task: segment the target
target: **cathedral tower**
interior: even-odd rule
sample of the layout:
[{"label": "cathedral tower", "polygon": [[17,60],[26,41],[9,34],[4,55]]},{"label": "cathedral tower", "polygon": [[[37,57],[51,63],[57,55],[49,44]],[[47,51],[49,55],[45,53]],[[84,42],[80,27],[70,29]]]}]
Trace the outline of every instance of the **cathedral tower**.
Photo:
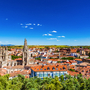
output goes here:
[{"label": "cathedral tower", "polygon": [[0,61],[2,61],[2,49],[0,45]]},{"label": "cathedral tower", "polygon": [[28,65],[29,63],[29,53],[27,45],[27,40],[25,38],[24,45],[23,52],[23,56],[22,61],[23,59],[23,65]]},{"label": "cathedral tower", "polygon": [[5,57],[5,61],[9,60],[8,59],[8,47],[6,45],[5,50],[5,55],[4,53]]},{"label": "cathedral tower", "polygon": [[0,47],[0,68],[3,68],[1,67],[6,66],[8,58],[8,50],[7,45],[4,49],[4,46],[2,49],[0,45]]}]

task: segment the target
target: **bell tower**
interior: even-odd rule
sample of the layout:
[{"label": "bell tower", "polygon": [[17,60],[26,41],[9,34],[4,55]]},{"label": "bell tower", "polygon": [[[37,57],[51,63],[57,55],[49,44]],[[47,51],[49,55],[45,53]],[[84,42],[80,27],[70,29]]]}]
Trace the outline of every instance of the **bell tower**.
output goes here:
[{"label": "bell tower", "polygon": [[2,61],[2,49],[0,45],[0,61]]},{"label": "bell tower", "polygon": [[25,39],[24,43],[23,54],[23,58],[22,56],[23,63],[21,64],[25,65],[28,65],[29,63],[29,53],[27,45],[27,40]]}]

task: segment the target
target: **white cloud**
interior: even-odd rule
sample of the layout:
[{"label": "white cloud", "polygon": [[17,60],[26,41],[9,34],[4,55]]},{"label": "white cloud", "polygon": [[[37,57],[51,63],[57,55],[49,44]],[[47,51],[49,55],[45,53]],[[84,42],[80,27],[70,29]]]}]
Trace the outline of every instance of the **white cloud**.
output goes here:
[{"label": "white cloud", "polygon": [[47,36],[47,34],[43,34],[43,36]]},{"label": "white cloud", "polygon": [[52,36],[52,34],[48,34],[48,36]]},{"label": "white cloud", "polygon": [[64,38],[65,38],[65,36],[61,36]]},{"label": "white cloud", "polygon": [[37,25],[35,23],[32,25]]},{"label": "white cloud", "polygon": [[76,41],[78,40],[73,40]]},{"label": "white cloud", "polygon": [[25,26],[26,29],[28,26]]},{"label": "white cloud", "polygon": [[56,33],[58,32],[54,30],[54,31],[51,32]]},{"label": "white cloud", "polygon": [[40,24],[37,24],[38,27]]},{"label": "white cloud", "polygon": [[32,29],[33,29],[33,27],[29,28]]},{"label": "white cloud", "polygon": [[22,23],[19,25],[24,25]]},{"label": "white cloud", "polygon": [[32,23],[27,23],[29,24],[25,24],[28,25],[32,25]]},{"label": "white cloud", "polygon": [[43,34],[43,36],[52,36],[52,34]]},{"label": "white cloud", "polygon": [[58,36],[56,37],[61,37],[65,38],[65,36]]},{"label": "white cloud", "polygon": [[57,40],[57,38],[50,38],[47,40]]}]

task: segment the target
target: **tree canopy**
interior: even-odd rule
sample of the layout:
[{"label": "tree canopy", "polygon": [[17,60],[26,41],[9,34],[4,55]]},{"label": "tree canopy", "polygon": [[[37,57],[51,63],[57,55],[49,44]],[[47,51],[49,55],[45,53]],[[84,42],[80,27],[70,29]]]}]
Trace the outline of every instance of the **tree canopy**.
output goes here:
[{"label": "tree canopy", "polygon": [[82,75],[77,75],[77,79],[76,76],[72,77],[70,76],[72,75],[66,75],[65,78],[62,74],[60,77],[55,76],[55,78],[51,78],[50,76],[50,78],[46,77],[42,79],[41,78],[33,77],[35,78],[30,78],[24,79],[26,78],[22,75],[17,75],[19,76],[14,78],[10,80],[9,79],[9,74],[2,76],[0,76],[0,90],[90,90],[90,77],[89,79],[83,78],[82,79]]}]

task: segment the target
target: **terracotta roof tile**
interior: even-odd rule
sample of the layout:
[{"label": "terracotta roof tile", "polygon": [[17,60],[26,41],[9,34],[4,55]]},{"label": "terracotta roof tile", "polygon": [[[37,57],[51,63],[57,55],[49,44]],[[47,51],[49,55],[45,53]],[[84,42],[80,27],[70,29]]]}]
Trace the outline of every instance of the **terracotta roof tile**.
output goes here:
[{"label": "terracotta roof tile", "polygon": [[[39,66],[31,67],[32,70],[36,72],[41,71],[39,72],[46,71],[67,71],[67,66],[65,65],[46,65],[42,66],[43,65]],[[53,70],[53,68],[54,68],[54,69]]]}]

